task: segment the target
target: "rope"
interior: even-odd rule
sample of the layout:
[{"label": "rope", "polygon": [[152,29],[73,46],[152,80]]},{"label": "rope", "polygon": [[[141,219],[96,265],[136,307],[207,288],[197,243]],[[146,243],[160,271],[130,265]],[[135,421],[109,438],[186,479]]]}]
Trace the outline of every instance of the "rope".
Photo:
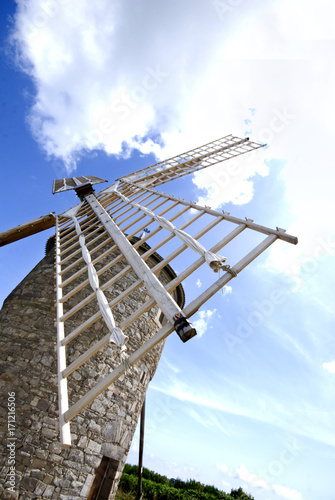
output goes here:
[{"label": "rope", "polygon": [[76,215],[81,205],[81,204],[71,209],[62,215],[73,220],[81,248],[83,258],[87,266],[89,282],[94,292],[95,292],[99,308],[105,323],[111,333],[109,341],[115,344],[123,349],[123,347],[128,338],[116,324],[112,312],[105,295],[101,289],[100,290],[98,275],[92,263],[91,256],[87,247],[84,234],[82,233],[80,225]]},{"label": "rope", "polygon": [[237,277],[238,274],[234,269],[230,268],[226,270],[228,271],[226,272],[229,272],[233,277]]}]

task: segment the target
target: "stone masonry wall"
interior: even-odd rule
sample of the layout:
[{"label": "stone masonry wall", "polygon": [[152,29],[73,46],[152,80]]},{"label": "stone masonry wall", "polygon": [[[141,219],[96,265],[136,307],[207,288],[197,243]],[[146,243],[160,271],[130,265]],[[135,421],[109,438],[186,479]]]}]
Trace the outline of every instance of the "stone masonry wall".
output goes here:
[{"label": "stone masonry wall", "polygon": [[[66,499],[70,500],[106,498],[113,500],[133,437],[148,385],[156,369],[164,343],[154,349],[95,400],[92,404],[71,421],[72,446],[62,450],[59,440],[58,414],[55,307],[54,248],[45,257],[7,298],[0,313],[0,399],[1,453],[0,498],[31,499]],[[85,391],[113,369],[119,362],[117,350],[110,345],[69,377],[69,396],[71,404]],[[128,355],[160,328],[158,319],[160,312],[156,306],[124,332],[129,336]],[[80,342],[70,343],[68,363],[89,346],[108,332],[100,320],[84,335]],[[146,291],[142,286],[113,310],[117,323],[121,321],[125,313],[129,313],[149,298]],[[7,446],[11,443],[8,426],[8,393],[15,393],[15,448]],[[106,293],[109,300],[138,278],[132,273]],[[97,490],[107,463],[110,479],[108,484],[104,483],[106,492],[97,497]],[[15,488],[11,488],[13,479],[9,459],[15,457]],[[73,327],[85,318],[74,315],[71,320]],[[120,263],[110,273],[119,272],[124,264]],[[87,308],[86,315],[92,314],[92,305]],[[163,280],[168,281],[172,276],[166,276]],[[80,295],[73,300],[82,300]]]}]

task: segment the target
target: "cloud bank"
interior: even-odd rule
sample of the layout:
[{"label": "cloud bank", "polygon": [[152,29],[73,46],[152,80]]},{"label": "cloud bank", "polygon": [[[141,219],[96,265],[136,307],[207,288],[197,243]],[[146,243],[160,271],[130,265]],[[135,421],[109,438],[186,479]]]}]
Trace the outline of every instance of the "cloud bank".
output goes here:
[{"label": "cloud bank", "polygon": [[159,156],[163,134],[179,135],[179,129],[185,129],[185,112],[188,113],[198,87],[197,81],[202,81],[208,67],[211,63],[211,53],[222,30],[210,30],[213,21],[218,24],[217,15],[213,6],[187,1],[180,4],[160,3],[159,7],[149,0],[142,2],[140,6],[135,0],[124,2],[101,0],[93,3],[85,0],[19,0],[11,41],[17,51],[17,63],[33,78],[36,88],[35,102],[31,110],[29,119],[34,135],[48,155],[61,158],[69,169],[74,168],[76,160],[87,151],[98,148],[109,154],[119,154],[135,147],[144,153],[154,152]]},{"label": "cloud bank", "polygon": [[35,93],[28,120],[34,136],[48,156],[61,159],[71,173],[82,156],[94,150],[125,157],[135,148],[145,154],[154,153],[160,160],[231,133],[244,137],[248,135],[256,142],[267,143],[268,147],[247,158],[240,157],[233,174],[227,170],[228,162],[198,173],[194,178],[199,201],[215,208],[225,203],[246,204],[253,199],[256,179],[268,175],[271,159],[282,160],[281,181],[285,187],[285,208],[281,213],[281,225],[300,237],[299,251],[289,245],[271,250],[273,268],[289,268],[300,253],[301,263],[312,256],[320,239],[324,241],[332,237],[330,216],[333,196],[334,169],[330,166],[329,149],[334,131],[334,67],[328,64],[333,52],[333,31],[329,21],[334,13],[334,5],[325,0],[317,5],[310,0],[297,2],[293,8],[290,2],[253,1],[252,5],[242,2],[204,1],[162,2],[158,4],[149,0],[120,2],[107,0],[18,0],[11,38],[18,66],[30,75],[35,85]]}]

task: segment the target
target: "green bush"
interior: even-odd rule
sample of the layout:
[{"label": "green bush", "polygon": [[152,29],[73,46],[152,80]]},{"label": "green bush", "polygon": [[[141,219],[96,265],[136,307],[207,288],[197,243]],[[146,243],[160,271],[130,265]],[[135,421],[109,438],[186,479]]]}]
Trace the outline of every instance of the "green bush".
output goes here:
[{"label": "green bush", "polygon": [[[236,499],[243,500],[254,500],[254,497],[245,493],[242,488],[236,489],[232,489],[230,494],[222,492],[213,486],[204,485],[197,481],[190,479],[185,482],[178,478],[174,480],[170,480],[166,477],[149,470],[143,467],[142,478],[142,484],[143,498],[146,500],[232,500]],[[121,478],[119,487],[124,492],[136,495],[138,487],[138,466],[133,466],[126,464]]]},{"label": "green bush", "polygon": [[120,480],[119,487],[126,493],[136,493],[138,485],[138,481],[136,477],[136,476],[125,473],[123,473]]},{"label": "green bush", "polygon": [[232,489],[230,495],[233,499],[250,500],[254,500],[254,497],[245,493],[241,487],[237,489],[238,490]]}]

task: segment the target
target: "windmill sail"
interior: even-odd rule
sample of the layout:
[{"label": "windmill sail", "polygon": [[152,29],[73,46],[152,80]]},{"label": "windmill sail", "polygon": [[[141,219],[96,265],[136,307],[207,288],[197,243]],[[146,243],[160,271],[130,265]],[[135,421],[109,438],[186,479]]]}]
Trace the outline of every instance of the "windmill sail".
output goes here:
[{"label": "windmill sail", "polygon": [[[259,225],[250,220],[236,218],[227,213],[210,209],[158,191],[138,182],[123,178],[119,183],[96,194],[87,194],[81,204],[57,217],[57,308],[60,408],[61,439],[64,444],[70,444],[69,422],[126,371],[173,331],[179,318],[187,320],[211,297],[246,267],[251,262],[278,239],[295,244],[298,240],[279,228],[273,229]],[[80,368],[94,359],[113,342],[115,355],[114,369],[84,394],[78,394],[75,401],[68,401],[67,385],[73,383],[73,377]],[[135,334],[137,322],[145,321],[147,311],[160,308],[168,321],[150,338],[136,349],[132,349],[132,338]],[[181,310],[177,305],[173,296],[180,285],[195,284],[199,278],[200,274],[207,277],[201,295],[193,297]],[[123,319],[117,326],[113,320],[113,312],[131,297],[135,297],[134,308],[124,307]],[[168,283],[162,272],[168,265],[181,271]],[[219,276],[208,265],[208,255],[222,263]],[[120,343],[113,341],[113,329],[118,329]],[[89,348],[81,348],[88,343],[81,341],[91,335],[92,341]],[[67,352],[74,345],[78,354],[74,357]],[[83,319],[80,324],[73,327],[74,317]],[[95,303],[95,312],[91,313],[85,308]],[[139,300],[138,290],[145,294],[145,300]]]},{"label": "windmill sail", "polygon": [[53,194],[69,190],[75,189],[80,186],[88,184],[92,184],[91,185],[103,182],[107,182],[107,180],[94,176],[81,176],[77,177],[65,178],[54,180],[53,187]]},{"label": "windmill sail", "polygon": [[160,185],[175,179],[230,159],[255,150],[264,146],[264,144],[259,144],[251,141],[247,138],[242,139],[232,135],[229,135],[222,138],[199,147],[161,162],[137,171],[118,179],[152,187]]},{"label": "windmill sail", "polygon": [[[295,244],[298,239],[279,228],[273,229],[255,223],[249,219],[243,219],[160,192],[153,188],[167,182],[257,149],[264,145],[230,135],[120,178],[116,183],[95,195],[92,185],[106,181],[96,176],[79,176],[54,181],[53,193],[74,189],[81,200],[80,204],[57,216],[49,215],[0,235],[0,246],[56,224],[56,284],[59,411],[61,442],[67,446],[71,443],[70,422],[76,415],[174,330],[184,342],[197,335],[190,319],[207,300],[234,278],[251,262],[278,239]],[[112,371],[98,380],[91,379],[81,391],[75,382],[81,378],[80,371],[86,366],[86,374],[93,373],[100,354],[107,349],[113,350]],[[193,293],[185,305],[183,286],[196,290],[196,283],[204,279],[201,294]],[[158,329],[154,334],[150,328],[142,339],[139,333],[147,322],[149,314]],[[172,269],[180,270],[177,275]]]}]

